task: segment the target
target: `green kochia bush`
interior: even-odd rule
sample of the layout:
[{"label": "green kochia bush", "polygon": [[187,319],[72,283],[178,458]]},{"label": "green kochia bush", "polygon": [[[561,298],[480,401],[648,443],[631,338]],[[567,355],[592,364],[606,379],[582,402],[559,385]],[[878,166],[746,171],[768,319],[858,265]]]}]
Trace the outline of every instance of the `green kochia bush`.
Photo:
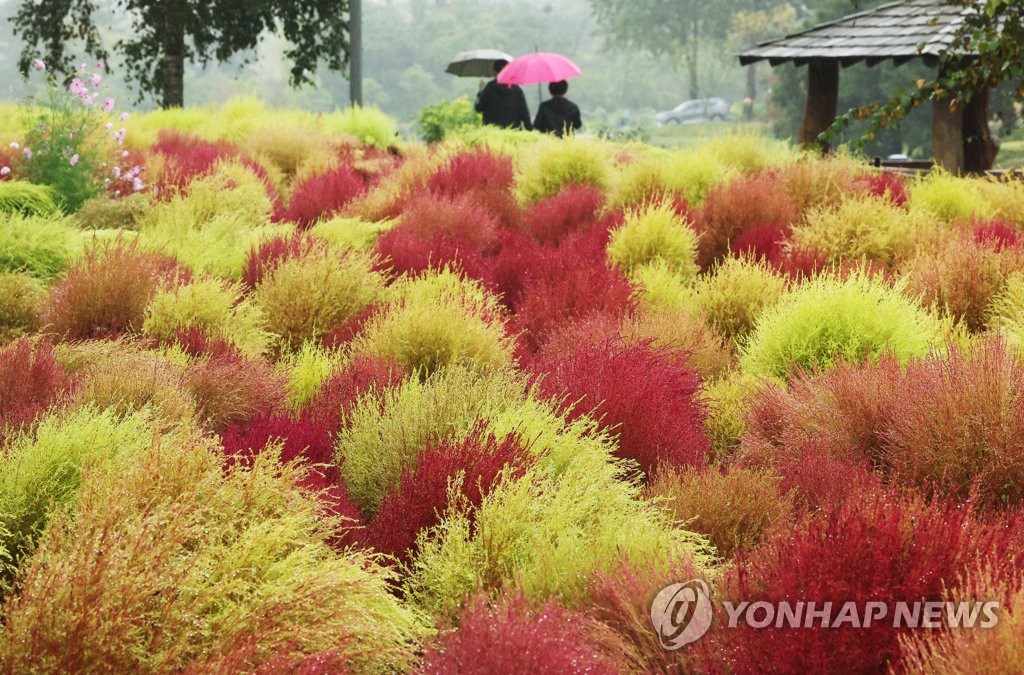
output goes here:
[{"label": "green kochia bush", "polygon": [[255,302],[265,315],[267,330],[279,336],[283,347],[289,350],[299,349],[306,340],[319,338],[332,328],[344,322],[377,299],[384,287],[383,277],[371,269],[371,259],[355,253],[339,254],[326,251],[321,251],[302,258],[287,260],[276,267],[271,274],[258,285],[255,292]]},{"label": "green kochia bush", "polygon": [[608,168],[608,149],[595,140],[575,137],[569,139],[547,139],[537,142],[527,152],[517,177],[516,192],[521,203],[530,204],[559,193],[564,186],[571,184],[591,185],[603,189],[607,188],[610,178]]},{"label": "green kochia bush", "polygon": [[209,337],[230,341],[244,355],[252,357],[263,355],[272,337],[263,327],[264,320],[261,311],[249,300],[243,299],[241,285],[214,279],[203,279],[183,286],[159,291],[150,302],[142,328],[145,333],[163,340],[171,340],[177,330],[192,327],[201,328]]},{"label": "green kochia bush", "polygon": [[69,262],[82,248],[80,233],[65,220],[53,217],[28,216],[17,214],[0,214],[0,271],[22,271],[41,279],[54,279],[68,266]]},{"label": "green kochia bush", "polygon": [[439,526],[421,533],[408,587],[411,597],[426,609],[451,615],[463,598],[477,590],[514,586],[533,599],[561,598],[569,605],[583,601],[591,577],[601,571],[608,571],[621,557],[642,562],[657,559],[688,558],[705,565],[705,543],[696,535],[674,527],[664,513],[638,498],[638,488],[620,475],[620,467],[608,456],[583,455],[570,460],[566,469],[556,476],[543,471],[528,472],[522,479],[507,481],[491,491],[473,515],[453,507]]},{"label": "green kochia bush", "polygon": [[59,210],[53,198],[53,192],[49,187],[22,181],[0,181],[0,213],[19,213],[29,216],[52,216]]},{"label": "green kochia bush", "polygon": [[0,272],[0,343],[19,337],[26,331],[37,329],[45,296],[45,290],[39,281],[24,273]]},{"label": "green kochia bush", "polygon": [[404,382],[401,386],[374,393],[360,400],[352,410],[347,426],[340,431],[337,439],[338,459],[350,495],[367,515],[372,515],[388,491],[398,485],[403,470],[415,468],[419,453],[440,442],[464,440],[478,424],[522,404],[527,390],[522,378],[503,371],[479,373],[463,368],[442,368],[424,381],[413,378]]},{"label": "green kochia bush", "polygon": [[395,361],[410,371],[418,369],[425,375],[444,365],[461,364],[477,368],[499,368],[511,362],[511,341],[504,332],[501,309],[496,300],[478,282],[461,278],[455,273],[447,269],[411,279],[403,278],[389,288],[390,302],[368,322],[353,348],[356,353]]},{"label": "green kochia bush", "polygon": [[640,208],[627,213],[624,224],[612,232],[607,249],[609,259],[628,273],[643,265],[661,260],[684,280],[695,278],[699,270],[696,261],[698,235],[688,223],[674,211],[670,202],[661,203]]},{"label": "green kochia bush", "polygon": [[8,597],[1,611],[6,634],[0,649],[0,668],[6,671],[225,672],[254,671],[405,672],[414,667],[419,640],[429,632],[420,616],[403,606],[390,591],[391,575],[362,551],[336,551],[327,542],[340,523],[321,515],[318,501],[295,486],[307,476],[305,467],[281,464],[263,455],[251,469],[224,471],[219,454],[199,439],[169,447],[155,447],[130,461],[91,470],[74,509],[57,513],[19,579],[18,593]]},{"label": "green kochia bush", "polygon": [[785,378],[801,368],[813,371],[828,368],[840,360],[856,363],[891,351],[902,363],[911,358],[925,356],[940,338],[940,327],[937,321],[916,304],[882,281],[857,273],[844,280],[832,275],[822,275],[805,282],[781,298],[778,303],[763,313],[746,342],[740,361],[741,369],[753,374]]},{"label": "green kochia bush", "polygon": [[[97,412],[94,408],[85,407],[66,414],[43,418],[33,435],[24,435],[9,441],[0,465],[0,550],[4,551],[14,566],[29,551],[45,525],[53,507],[70,504],[76,499],[83,473],[116,462],[132,462],[154,443],[149,411],[134,412],[120,419],[114,411]],[[162,438],[159,445],[170,448],[181,442],[183,437],[176,434]],[[2,578],[9,580],[14,567],[7,567]]]}]

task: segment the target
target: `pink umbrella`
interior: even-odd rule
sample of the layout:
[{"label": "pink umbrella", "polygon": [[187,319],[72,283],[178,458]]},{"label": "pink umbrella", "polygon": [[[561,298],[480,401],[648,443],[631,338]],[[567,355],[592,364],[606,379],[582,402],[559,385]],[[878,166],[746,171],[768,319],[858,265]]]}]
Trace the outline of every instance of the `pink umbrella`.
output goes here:
[{"label": "pink umbrella", "polygon": [[497,81],[502,84],[527,84],[547,82],[556,82],[581,75],[580,68],[567,57],[557,53],[533,52],[516,58],[507,64],[497,76]]}]

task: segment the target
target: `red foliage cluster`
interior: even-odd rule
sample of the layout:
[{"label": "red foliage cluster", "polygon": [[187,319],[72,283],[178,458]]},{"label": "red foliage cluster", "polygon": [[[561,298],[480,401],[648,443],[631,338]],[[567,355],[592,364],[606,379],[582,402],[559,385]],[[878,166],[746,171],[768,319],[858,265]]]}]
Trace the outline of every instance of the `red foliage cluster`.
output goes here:
[{"label": "red foliage cluster", "polygon": [[918,498],[880,493],[863,493],[815,517],[806,519],[792,532],[781,533],[739,561],[722,586],[726,596],[735,601],[781,603],[814,602],[819,609],[831,601],[833,621],[846,601],[856,602],[859,617],[864,617],[866,602],[885,602],[890,616],[867,626],[822,628],[820,618],[809,627],[792,628],[775,620],[768,628],[753,629],[742,618],[735,629],[713,628],[706,653],[714,663],[710,669],[734,672],[890,672],[890,667],[898,670],[900,655],[898,638],[909,629],[892,627],[897,602],[939,601],[949,599],[966,574],[985,564],[998,573],[1012,570],[1015,563],[1011,552],[1019,535],[1018,528],[986,524],[971,517],[969,511],[941,501],[929,504]]},{"label": "red foliage cluster", "polygon": [[785,191],[779,189],[772,175],[767,172],[738,178],[710,190],[696,219],[701,235],[697,260],[703,269],[708,269],[719,259],[728,253],[735,243],[749,228],[770,226],[785,231],[797,217],[797,208]]},{"label": "red foliage cluster", "polygon": [[340,165],[321,174],[315,175],[296,185],[287,206],[275,214],[275,219],[294,222],[301,228],[307,228],[323,217],[329,217],[340,211],[353,199],[364,193],[367,188],[367,181],[349,165]]},{"label": "red foliage cluster", "polygon": [[365,357],[357,357],[323,383],[307,407],[308,414],[318,423],[333,434],[339,430],[345,419],[357,401],[371,390],[381,390],[398,385],[406,377],[406,373],[400,364],[384,360]]},{"label": "red foliage cluster", "polygon": [[[277,195],[263,166],[245,154],[241,148],[226,141],[208,141],[177,130],[160,130],[156,141],[149,149],[150,153],[161,157],[163,161],[156,183],[158,196],[168,198],[181,191],[185,190],[191,181],[213,172],[218,162],[227,159],[237,159],[260,178],[272,199],[276,201]],[[139,159],[135,164],[142,166],[143,162]]]},{"label": "red foliage cluster", "polygon": [[488,213],[490,219],[505,227],[514,227],[519,223],[520,212],[513,195],[514,171],[511,157],[493,153],[483,147],[461,152],[451,157],[432,174],[427,181],[427,191],[445,199],[453,199],[464,196]]},{"label": "red foliage cluster", "polygon": [[642,344],[629,346],[615,340],[596,345],[581,344],[571,353],[539,357],[531,366],[538,375],[540,395],[559,402],[572,420],[586,413],[598,420],[602,426],[618,436],[618,454],[637,462],[647,476],[659,465],[703,467],[707,465],[710,443],[703,430],[706,411],[697,397],[701,384],[698,373],[682,366],[671,352]]},{"label": "red foliage cluster", "polygon": [[253,288],[257,285],[279,265],[287,260],[301,258],[307,255],[320,245],[318,240],[300,232],[290,235],[280,235],[272,238],[255,247],[249,252],[242,275],[242,280],[249,288]]},{"label": "red foliage cluster", "polygon": [[470,278],[481,279],[485,277],[486,266],[477,246],[472,242],[464,239],[437,234],[424,239],[403,226],[399,226],[380,236],[375,244],[375,251],[382,261],[379,267],[388,270],[395,275],[407,274],[414,275],[429,270],[436,270],[449,267],[461,270]]},{"label": "red foliage cluster", "polygon": [[501,664],[500,672],[562,675],[569,673],[595,674],[624,672],[616,658],[587,637],[594,620],[585,615],[562,608],[553,600],[536,609],[519,593],[490,604],[484,595],[477,596],[460,612],[457,629],[445,630],[427,647],[420,673],[446,675],[453,673],[468,675],[489,675],[496,672],[496,664]]},{"label": "red foliage cluster", "polygon": [[795,378],[788,390],[773,387],[760,391],[748,415],[744,441],[745,462],[774,467],[782,473],[785,484],[808,493],[803,498],[813,504],[819,499],[849,492],[843,483],[865,484],[868,466],[880,471],[892,481],[940,494],[954,493],[959,499],[973,499],[979,507],[999,508],[1024,502],[1024,409],[1020,399],[1024,390],[1024,364],[1000,342],[988,341],[965,353],[952,348],[945,354],[937,354],[903,367],[888,357],[877,364],[840,364],[832,371]]},{"label": "red foliage cluster", "polygon": [[419,456],[414,469],[404,471],[398,486],[386,495],[375,518],[368,527],[365,543],[404,562],[413,554],[418,532],[439,523],[449,505],[448,482],[460,472],[465,472],[459,490],[469,506],[477,508],[508,466],[509,477],[519,477],[527,467],[529,456],[518,436],[513,434],[500,441],[480,428],[462,442],[444,442],[423,451]]},{"label": "red foliage cluster", "polygon": [[43,312],[43,322],[49,331],[64,339],[73,340],[114,337],[141,328],[146,307],[153,295],[161,285],[188,282],[191,276],[188,270],[171,256],[141,250],[134,242],[127,244],[119,241],[111,244],[92,247],[86,253],[83,259],[67,271],[64,277],[53,289]]},{"label": "red foliage cluster", "polygon": [[607,264],[604,250],[609,236],[606,226],[610,219],[583,231],[571,234],[556,248],[542,247],[511,249],[506,256],[504,248],[494,268],[497,287],[503,292],[514,313],[512,325],[525,331],[522,338],[529,351],[535,351],[544,343],[551,332],[569,321],[595,315],[622,316],[634,306],[633,288],[621,273]]},{"label": "red foliage cluster", "polygon": [[972,229],[974,241],[979,244],[993,248],[997,251],[1018,246],[1021,241],[1021,235],[1011,222],[995,219],[988,221],[973,222]]},{"label": "red foliage cluster", "polygon": [[0,349],[0,446],[7,435],[30,425],[48,409],[74,388],[75,380],[55,360],[52,348],[48,343],[43,342],[33,347],[32,343],[23,338]]},{"label": "red foliage cluster", "polygon": [[372,303],[348,317],[344,322],[329,329],[320,339],[322,345],[328,349],[337,349],[350,341],[362,332],[363,327],[376,313],[380,308],[380,304]]},{"label": "red foliage cluster", "polygon": [[568,185],[557,194],[539,201],[527,209],[523,217],[524,229],[538,241],[547,244],[557,244],[568,234],[575,231],[586,229],[596,223],[599,211],[604,203],[604,195],[599,188],[588,185]]},{"label": "red foliage cluster", "polygon": [[217,357],[231,355],[241,358],[241,354],[238,350],[230,341],[220,338],[211,338],[201,326],[189,325],[177,328],[169,343],[179,346],[187,354],[196,358],[207,356]]},{"label": "red foliage cluster", "polygon": [[743,231],[735,240],[731,246],[732,255],[736,257],[751,256],[756,259],[763,259],[768,263],[778,268],[782,266],[787,253],[785,245],[791,234],[791,227],[782,225],[766,224],[755,225]]},{"label": "red foliage cluster", "polygon": [[869,194],[880,197],[886,196],[894,206],[905,206],[908,200],[908,194],[905,179],[898,174],[886,171],[880,171],[869,174],[861,179]]}]

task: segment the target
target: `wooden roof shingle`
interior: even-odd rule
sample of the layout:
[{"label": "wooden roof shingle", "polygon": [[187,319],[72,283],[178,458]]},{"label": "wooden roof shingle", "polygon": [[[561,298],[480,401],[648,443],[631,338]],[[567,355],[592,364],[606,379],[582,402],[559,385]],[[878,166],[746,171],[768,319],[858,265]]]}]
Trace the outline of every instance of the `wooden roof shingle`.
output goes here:
[{"label": "wooden roof shingle", "polygon": [[740,64],[745,65],[766,59],[773,65],[790,61],[800,64],[813,59],[831,59],[841,61],[844,66],[865,59],[872,63],[892,58],[900,62],[916,57],[934,58],[950,48],[956,32],[962,23],[966,10],[945,0],[902,0],[870,10],[852,14],[832,22],[824,23],[804,31],[764,42],[740,54]]}]

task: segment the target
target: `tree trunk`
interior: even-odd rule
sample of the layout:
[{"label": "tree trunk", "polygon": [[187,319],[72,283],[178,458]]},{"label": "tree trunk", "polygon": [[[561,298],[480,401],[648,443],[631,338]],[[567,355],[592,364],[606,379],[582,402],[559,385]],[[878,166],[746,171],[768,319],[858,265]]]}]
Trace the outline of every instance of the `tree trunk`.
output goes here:
[{"label": "tree trunk", "polygon": [[991,169],[998,153],[999,147],[990,134],[988,127],[988,117],[989,91],[987,87],[976,93],[964,108],[963,117],[964,169],[968,172],[983,172]]},{"label": "tree trunk", "polygon": [[184,89],[183,78],[184,74],[185,42],[184,29],[186,17],[187,7],[181,0],[168,3],[167,9],[164,16],[164,25],[162,51],[162,64],[163,108],[184,107]]},{"label": "tree trunk", "polygon": [[799,130],[799,144],[804,147],[818,147],[823,152],[828,152],[829,146],[818,141],[819,134],[827,129],[835,119],[838,101],[839,75],[839,66],[836,60],[816,59],[810,61],[808,67],[808,84],[807,99],[804,117]]},{"label": "tree trunk", "polygon": [[363,106],[363,94],[362,90],[363,78],[363,68],[362,11],[361,0],[349,0],[349,30],[350,42],[349,57],[350,105],[357,106]]}]

